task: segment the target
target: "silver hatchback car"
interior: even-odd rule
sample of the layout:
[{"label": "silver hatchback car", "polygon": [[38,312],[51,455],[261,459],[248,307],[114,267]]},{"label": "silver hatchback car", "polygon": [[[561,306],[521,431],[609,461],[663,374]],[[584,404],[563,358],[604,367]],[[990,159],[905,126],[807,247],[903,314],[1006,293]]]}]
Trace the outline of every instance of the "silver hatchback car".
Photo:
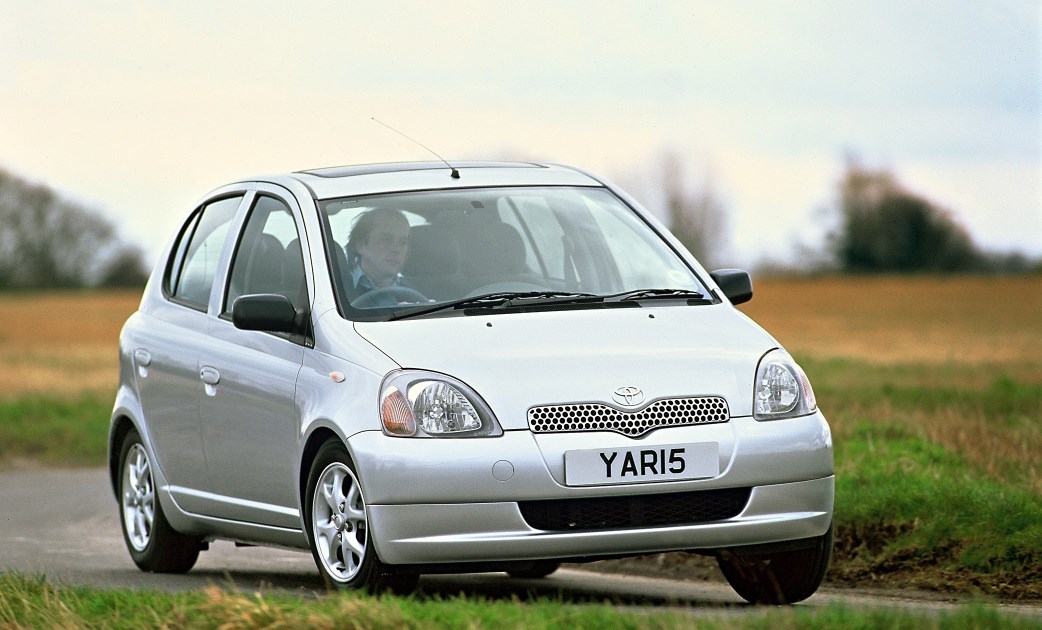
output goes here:
[{"label": "silver hatchback car", "polygon": [[120,339],[121,377],[110,429],[110,469],[127,549],[141,570],[187,572],[211,539],[310,549],[321,575],[334,587],[411,588],[422,573],[497,571],[533,578],[551,574],[560,564],[675,550],[715,555],[726,578],[741,596],[752,602],[799,602],[818,589],[831,558],[834,485],[831,433],[804,372],[771,336],[732,306],[753,296],[749,275],[734,269],[708,273],[658,221],[623,192],[588,172],[554,164],[476,163],[407,163],[327,168],[245,180],[216,189],[200,201],[170,241]]}]

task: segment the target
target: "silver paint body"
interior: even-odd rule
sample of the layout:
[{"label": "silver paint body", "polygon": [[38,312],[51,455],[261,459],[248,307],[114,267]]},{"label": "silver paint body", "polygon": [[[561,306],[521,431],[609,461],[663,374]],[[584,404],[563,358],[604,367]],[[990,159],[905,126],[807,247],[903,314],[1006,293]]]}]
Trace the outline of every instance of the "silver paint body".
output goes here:
[{"label": "silver paint body", "polygon": [[[832,519],[834,485],[831,434],[821,411],[798,418],[760,423],[752,417],[754,378],[758,360],[779,343],[725,300],[713,305],[517,313],[380,322],[350,322],[337,312],[315,199],[395,191],[484,186],[563,185],[608,186],[674,246],[708,287],[716,288],[708,274],[659,223],[624,193],[583,172],[560,166],[464,168],[460,179],[451,179],[445,167],[327,178],[298,173],[247,180],[218,189],[199,202],[233,192],[246,193],[223,249],[207,313],[173,303],[162,294],[161,279],[173,239],[145,290],[138,312],[127,321],[120,339],[121,377],[112,422],[131,421],[149,450],[160,501],[170,524],[187,534],[306,549],[300,485],[309,472],[301,456],[315,431],[329,431],[343,441],[358,469],[377,552],[384,563],[397,564],[472,562],[648,553],[676,549],[706,549],[800,539],[824,534]],[[279,336],[238,329],[218,314],[236,236],[255,193],[275,194],[292,207],[303,248],[315,347],[297,344]],[[745,486],[754,487],[747,509],[733,519],[705,524],[606,531],[549,533],[532,529],[522,518],[516,501],[675,492]],[[385,435],[380,429],[379,390],[384,375],[403,367],[445,373],[463,381],[484,399],[504,429],[502,437],[406,439]],[[621,386],[640,386],[648,401],[669,396],[716,395],[726,398],[732,417],[727,423],[659,429],[637,439],[611,432],[536,434],[529,431],[525,412],[532,406],[577,401],[612,402],[611,393]],[[577,449],[650,446],[718,442],[720,474],[704,479],[569,488],[564,482],[564,452]]]}]

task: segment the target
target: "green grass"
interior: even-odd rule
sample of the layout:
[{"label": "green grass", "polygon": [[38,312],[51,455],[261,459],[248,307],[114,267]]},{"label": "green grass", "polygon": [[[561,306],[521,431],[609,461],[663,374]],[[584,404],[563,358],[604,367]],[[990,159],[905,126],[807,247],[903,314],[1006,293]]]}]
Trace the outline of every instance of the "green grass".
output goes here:
[{"label": "green grass", "polygon": [[1042,497],[1032,492],[1006,485],[974,471],[957,453],[916,437],[903,425],[862,425],[848,438],[837,444],[837,512],[839,526],[865,532],[874,529],[891,532],[892,538],[881,545],[868,542],[859,559],[877,566],[900,559],[950,570],[967,569],[984,574],[1036,572],[1042,563]]},{"label": "green grass", "polygon": [[852,402],[873,403],[886,398],[895,408],[907,410],[935,411],[953,406],[986,410],[995,417],[1003,419],[1033,417],[1042,409],[1042,370],[1036,362],[1028,365],[902,364],[875,365],[848,359],[819,360],[807,357],[797,357],[811,378],[815,391],[823,403],[841,406]]},{"label": "green grass", "polygon": [[805,358],[800,362],[807,368],[819,400],[833,428],[837,476],[837,557],[829,576],[857,580],[885,578],[891,585],[902,574],[911,585],[1021,597],[1042,598],[1042,457],[1042,387],[1037,366],[935,365],[874,365],[848,360],[817,361]]},{"label": "green grass", "polygon": [[819,402],[829,419],[838,443],[852,437],[866,425],[876,426],[885,434],[893,424],[902,427],[905,437],[925,440],[942,446],[959,455],[970,469],[976,470],[1010,487],[1042,494],[1042,458],[1037,457],[1042,444],[1042,364],[1006,366],[1003,371],[992,366],[938,365],[900,365],[877,366],[845,360],[814,361],[804,359],[805,366],[814,383]]},{"label": "green grass", "polygon": [[392,628],[439,629],[443,628],[594,629],[754,628],[767,630],[857,628],[1041,628],[1042,621],[975,604],[936,614],[882,609],[860,609],[844,606],[742,609],[725,612],[646,611],[615,608],[608,604],[579,604],[552,599],[520,600],[487,600],[475,597],[433,598],[372,597],[354,593],[333,594],[315,599],[257,593],[248,594],[211,587],[204,591],[170,594],[151,591],[104,590],[80,587],[57,587],[40,578],[0,573],[0,627],[7,628],[205,628]]},{"label": "green grass", "polygon": [[19,459],[27,459],[45,464],[75,467],[104,465],[107,454],[107,435],[112,406],[112,399],[88,394],[72,400],[53,399],[37,396],[29,396],[11,401],[0,401],[0,465]]}]

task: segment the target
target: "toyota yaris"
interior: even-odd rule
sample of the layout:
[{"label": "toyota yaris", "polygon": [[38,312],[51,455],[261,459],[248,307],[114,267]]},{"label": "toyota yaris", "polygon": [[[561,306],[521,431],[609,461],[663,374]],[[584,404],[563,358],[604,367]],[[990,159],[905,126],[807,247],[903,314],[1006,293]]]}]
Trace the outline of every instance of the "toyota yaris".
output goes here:
[{"label": "toyota yaris", "polygon": [[561,165],[489,163],[402,163],[318,169],[237,181],[202,197],[173,235],[120,339],[121,377],[111,422],[109,466],[127,548],[136,565],[148,572],[186,572],[212,539],[310,549],[320,573],[334,588],[410,588],[422,573],[496,571],[534,578],[550,574],[559,564],[676,550],[715,555],[728,582],[749,602],[790,603],[811,596],[823,579],[831,557],[834,484],[831,435],[805,373],[771,336],[733,307],[753,296],[749,275],[736,269],[707,272],[659,222],[622,191],[590,173]]}]

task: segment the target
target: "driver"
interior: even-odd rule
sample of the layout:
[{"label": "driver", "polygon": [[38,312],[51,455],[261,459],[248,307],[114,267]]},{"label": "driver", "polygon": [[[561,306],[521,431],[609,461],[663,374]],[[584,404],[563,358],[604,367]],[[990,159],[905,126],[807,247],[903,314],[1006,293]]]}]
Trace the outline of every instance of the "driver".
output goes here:
[{"label": "driver", "polygon": [[[401,271],[407,259],[410,228],[408,221],[402,211],[386,208],[375,208],[360,214],[351,230],[346,248],[351,276],[348,298],[352,302],[369,291],[401,285]],[[397,303],[389,296],[388,306]]]}]

